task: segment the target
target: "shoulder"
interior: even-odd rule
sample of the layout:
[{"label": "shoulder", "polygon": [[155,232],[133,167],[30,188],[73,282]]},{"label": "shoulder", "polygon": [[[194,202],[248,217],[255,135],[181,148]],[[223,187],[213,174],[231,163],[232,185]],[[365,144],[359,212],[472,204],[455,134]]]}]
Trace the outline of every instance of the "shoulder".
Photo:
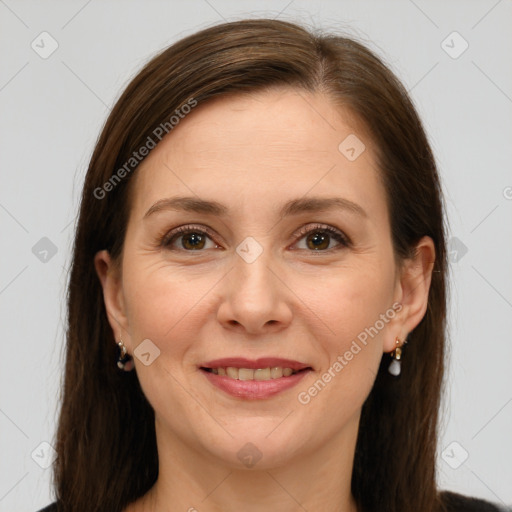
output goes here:
[{"label": "shoulder", "polygon": [[38,511],[39,512],[57,512],[57,502],[55,502]]},{"label": "shoulder", "polygon": [[502,507],[482,499],[463,495],[450,491],[441,491],[440,496],[446,512],[500,512],[511,511],[512,509]]},{"label": "shoulder", "polygon": [[[501,507],[490,502],[481,499],[463,495],[450,491],[441,491],[440,494],[445,511],[442,512],[512,512],[512,507],[509,508]],[[37,512],[57,512],[57,502],[55,502]]]}]

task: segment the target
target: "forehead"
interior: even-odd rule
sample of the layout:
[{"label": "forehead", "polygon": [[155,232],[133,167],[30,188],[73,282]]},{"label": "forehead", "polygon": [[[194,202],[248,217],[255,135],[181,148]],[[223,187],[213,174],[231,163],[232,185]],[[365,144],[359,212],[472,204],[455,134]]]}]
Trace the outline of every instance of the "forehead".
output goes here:
[{"label": "forehead", "polygon": [[239,153],[249,155],[258,154],[260,159],[267,155],[283,157],[289,150],[291,159],[305,153],[322,153],[329,152],[337,156],[339,139],[345,134],[361,131],[361,126],[356,126],[356,118],[346,109],[337,108],[325,95],[290,89],[277,88],[265,91],[221,97],[199,106],[181,122],[177,129],[168,135],[169,143],[167,149],[179,147],[180,156],[193,155],[196,162],[200,163],[215,157],[224,157]]},{"label": "forehead", "polygon": [[[257,203],[278,203],[310,193],[332,195],[333,191],[338,192],[348,199],[365,204],[378,215],[384,201],[384,193],[375,164],[373,144],[353,115],[334,104],[332,100],[322,94],[286,89],[279,89],[262,92],[222,97],[195,107],[157,146],[141,164],[135,175],[133,208],[140,211],[166,196],[179,195],[198,195],[206,199],[214,198],[244,208]],[[347,145],[354,148],[354,152],[346,154]],[[375,201],[379,195],[381,205]]]}]

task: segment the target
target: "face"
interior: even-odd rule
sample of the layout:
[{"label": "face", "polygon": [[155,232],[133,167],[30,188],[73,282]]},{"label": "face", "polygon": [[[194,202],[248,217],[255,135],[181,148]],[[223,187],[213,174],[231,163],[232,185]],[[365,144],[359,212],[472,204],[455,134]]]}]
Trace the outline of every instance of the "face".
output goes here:
[{"label": "face", "polygon": [[[246,451],[263,454],[258,467],[270,468],[319,449],[346,432],[356,433],[361,408],[373,384],[383,352],[393,350],[396,336],[403,339],[422,315],[406,319],[406,309],[395,305],[405,298],[394,260],[385,192],[376,167],[373,143],[327,96],[284,90],[218,99],[193,110],[146,158],[134,176],[132,201],[120,271],[103,282],[109,318],[118,340],[120,333],[133,358],[142,389],[156,413],[157,434],[194,449],[204,457],[241,468]],[[191,198],[172,203],[178,196]],[[111,265],[107,255],[102,262]]]}]

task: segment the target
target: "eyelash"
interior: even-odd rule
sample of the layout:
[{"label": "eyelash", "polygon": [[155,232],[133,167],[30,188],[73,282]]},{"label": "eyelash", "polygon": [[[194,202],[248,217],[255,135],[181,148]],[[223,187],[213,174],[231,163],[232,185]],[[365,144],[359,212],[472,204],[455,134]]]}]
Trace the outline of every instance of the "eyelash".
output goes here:
[{"label": "eyelash", "polygon": [[[331,235],[340,245],[336,247],[328,249],[315,251],[314,249],[307,252],[315,253],[330,253],[337,250],[351,246],[351,241],[346,235],[339,230],[331,226],[323,224],[314,224],[301,227],[295,235],[297,242],[310,233],[325,233]],[[174,229],[166,234],[162,239],[160,245],[168,250],[190,252],[204,252],[204,250],[187,250],[182,248],[176,249],[170,248],[170,245],[181,236],[187,234],[196,233],[207,236],[214,241],[214,234],[209,228],[192,225],[185,225]]]}]

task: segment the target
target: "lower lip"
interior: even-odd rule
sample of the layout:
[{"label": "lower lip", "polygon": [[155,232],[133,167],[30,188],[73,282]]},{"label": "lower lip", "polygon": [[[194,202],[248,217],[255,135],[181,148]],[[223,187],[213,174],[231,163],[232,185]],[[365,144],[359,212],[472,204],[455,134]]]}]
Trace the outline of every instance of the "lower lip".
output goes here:
[{"label": "lower lip", "polygon": [[238,380],[226,376],[222,376],[200,369],[200,370],[212,384],[232,396],[247,399],[265,399],[284,391],[294,386],[307,374],[311,371],[310,369],[304,370],[287,377],[282,377],[265,381],[251,380]]}]

